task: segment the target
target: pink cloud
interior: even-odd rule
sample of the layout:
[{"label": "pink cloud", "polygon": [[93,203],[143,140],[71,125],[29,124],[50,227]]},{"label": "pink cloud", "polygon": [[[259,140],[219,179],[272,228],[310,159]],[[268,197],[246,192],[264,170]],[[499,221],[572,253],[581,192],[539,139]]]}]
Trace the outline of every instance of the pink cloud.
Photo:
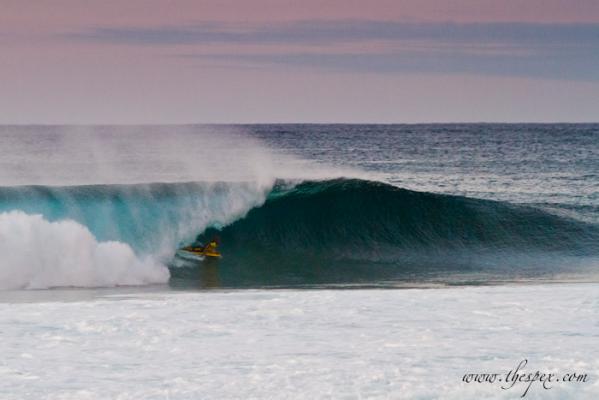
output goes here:
[{"label": "pink cloud", "polygon": [[76,0],[64,0],[29,2],[17,0],[3,1],[0,17],[0,26],[2,31],[38,32],[48,30],[101,26],[145,26],[168,25],[201,21],[251,22],[285,21],[315,19],[353,19],[468,22],[558,22],[562,23],[599,22],[599,3],[595,0],[485,0],[329,0],[178,0],[171,1],[155,0],[112,0],[91,2]]}]

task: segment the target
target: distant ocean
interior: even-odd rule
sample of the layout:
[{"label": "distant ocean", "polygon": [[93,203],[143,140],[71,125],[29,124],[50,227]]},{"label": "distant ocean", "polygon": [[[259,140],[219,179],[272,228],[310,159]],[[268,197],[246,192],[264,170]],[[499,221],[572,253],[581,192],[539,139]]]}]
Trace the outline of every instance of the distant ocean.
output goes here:
[{"label": "distant ocean", "polygon": [[[581,369],[598,378],[599,364],[595,343],[599,327],[589,319],[597,312],[599,253],[599,124],[263,125],[97,126],[0,126],[0,331],[3,335],[0,391],[15,399],[36,398],[50,392],[57,398],[193,398],[282,398],[290,390],[302,398],[518,398],[522,393],[493,386],[467,385],[461,380],[463,373],[514,368],[523,357],[539,368]],[[565,385],[531,391],[527,398],[596,398],[598,385]],[[184,245],[203,243],[218,236],[222,260],[189,259],[177,251]]]}]

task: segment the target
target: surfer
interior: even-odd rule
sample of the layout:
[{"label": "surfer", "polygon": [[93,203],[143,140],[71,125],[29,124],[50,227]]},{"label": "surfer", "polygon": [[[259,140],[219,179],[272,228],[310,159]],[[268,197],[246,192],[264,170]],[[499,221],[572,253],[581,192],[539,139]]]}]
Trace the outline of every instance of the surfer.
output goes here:
[{"label": "surfer", "polygon": [[218,254],[217,248],[218,244],[218,239],[217,237],[213,237],[213,239],[201,249],[204,254]]},{"label": "surfer", "polygon": [[217,237],[213,237],[206,245],[200,246],[187,246],[182,248],[181,250],[195,255],[209,257],[221,257],[221,254],[219,253],[217,248],[219,244],[219,240]]}]

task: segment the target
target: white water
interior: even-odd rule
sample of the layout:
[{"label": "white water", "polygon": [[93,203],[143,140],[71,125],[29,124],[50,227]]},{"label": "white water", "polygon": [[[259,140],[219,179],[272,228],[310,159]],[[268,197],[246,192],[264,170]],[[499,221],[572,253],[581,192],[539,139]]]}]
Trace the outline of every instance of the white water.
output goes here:
[{"label": "white water", "polygon": [[523,382],[506,391],[497,384],[463,384],[464,373],[505,373],[527,358],[526,372],[587,373],[590,379],[585,383],[557,382],[547,391],[537,382],[532,386],[525,399],[599,399],[599,320],[599,284],[554,284],[541,286],[475,287],[441,289],[310,291],[163,292],[83,291],[4,292],[0,297],[0,355],[0,391],[3,399],[171,399],[421,399],[519,399],[525,388]]},{"label": "white water", "polygon": [[17,211],[0,214],[0,289],[37,289],[68,286],[87,287],[126,285],[138,285],[167,282],[169,278],[168,268],[150,258],[141,258],[135,255],[132,249],[127,244],[119,242],[98,242],[87,228],[73,221],[68,220],[56,222],[49,222],[40,215],[30,215]]}]

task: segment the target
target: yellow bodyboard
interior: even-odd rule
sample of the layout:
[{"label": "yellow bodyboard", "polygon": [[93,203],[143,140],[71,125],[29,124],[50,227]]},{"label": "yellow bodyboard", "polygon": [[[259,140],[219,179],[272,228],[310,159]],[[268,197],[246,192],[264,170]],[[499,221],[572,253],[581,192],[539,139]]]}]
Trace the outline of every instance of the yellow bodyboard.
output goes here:
[{"label": "yellow bodyboard", "polygon": [[218,252],[210,251],[208,251],[204,252],[201,248],[196,248],[188,246],[181,249],[183,251],[190,253],[194,255],[208,257],[214,257],[219,258],[223,256]]}]

